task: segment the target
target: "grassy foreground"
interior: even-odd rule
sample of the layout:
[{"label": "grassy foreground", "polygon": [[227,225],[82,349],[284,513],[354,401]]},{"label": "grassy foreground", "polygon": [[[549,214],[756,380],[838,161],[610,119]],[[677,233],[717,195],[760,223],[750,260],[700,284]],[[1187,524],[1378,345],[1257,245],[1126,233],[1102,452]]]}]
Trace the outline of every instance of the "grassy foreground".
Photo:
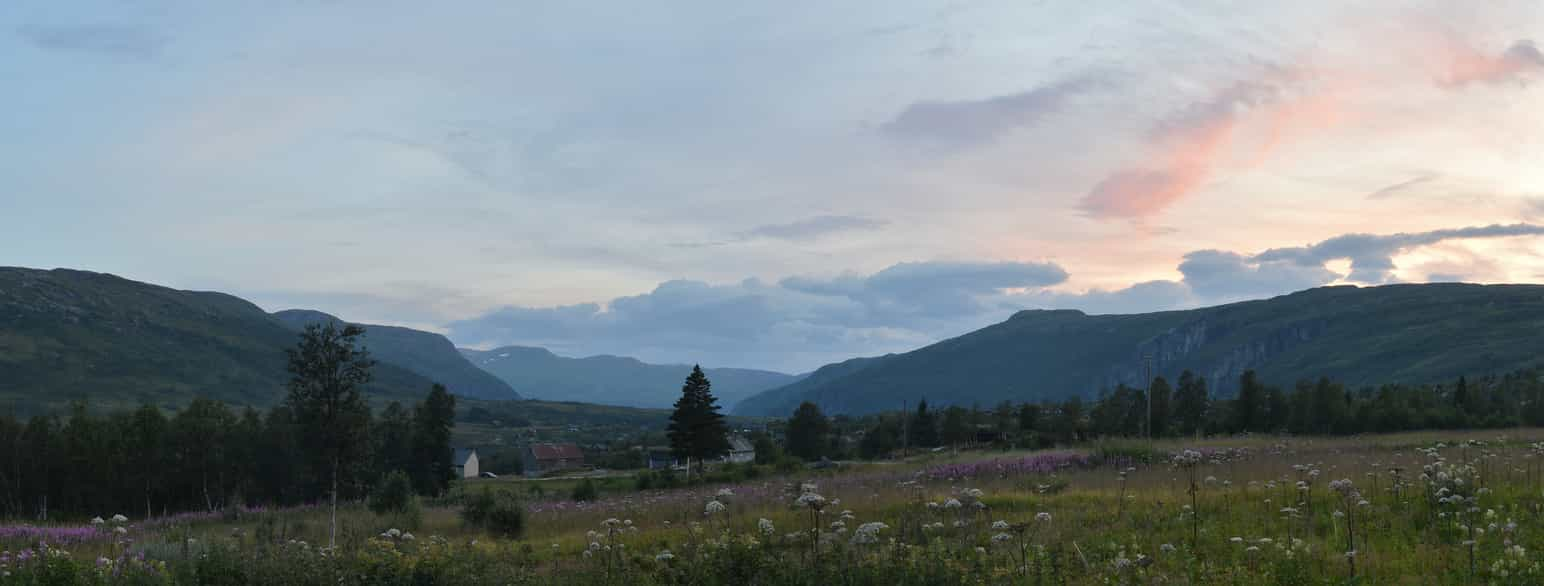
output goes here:
[{"label": "grassy foreground", "polygon": [[1266,438],[1103,445],[1081,451],[981,453],[707,488],[636,493],[589,503],[529,501],[521,539],[498,538],[465,528],[452,508],[429,508],[420,520],[376,516],[355,505],[343,513],[338,548],[326,549],[326,510],[234,511],[71,527],[0,526],[0,582],[28,584],[989,584],[1543,584],[1544,446],[1540,429],[1493,433],[1422,433],[1347,439]]}]

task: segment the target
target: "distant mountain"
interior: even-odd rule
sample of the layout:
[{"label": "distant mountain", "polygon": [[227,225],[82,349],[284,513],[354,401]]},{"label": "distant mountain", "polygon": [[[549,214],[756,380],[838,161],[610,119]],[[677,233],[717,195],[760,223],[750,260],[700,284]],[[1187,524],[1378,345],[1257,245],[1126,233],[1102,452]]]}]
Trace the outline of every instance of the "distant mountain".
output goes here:
[{"label": "distant mountain", "polygon": [[[0,267],[0,407],[24,413],[60,408],[72,400],[87,399],[95,406],[133,406],[144,403],[168,406],[182,405],[196,396],[206,396],[235,404],[266,406],[282,400],[288,378],[284,349],[295,345],[297,333],[250,302],[222,293],[182,291],[99,273],[60,269],[52,270]],[[420,400],[428,391],[431,381],[402,367],[385,361],[374,369],[374,381],[366,389],[372,399]]]},{"label": "distant mountain", "polygon": [[[364,324],[358,324],[366,330],[362,343],[376,360],[404,368],[427,379],[445,385],[453,394],[482,399],[519,399],[519,395],[503,380],[475,366],[459,352],[447,338],[439,334],[401,327]],[[284,310],[271,315],[292,330],[299,331],[311,323],[342,322],[339,318],[319,311],[309,310]]]},{"label": "distant mountain", "polygon": [[[585,358],[560,357],[543,348],[509,346],[487,351],[461,349],[474,364],[506,381],[528,397],[554,401],[573,401],[625,406],[660,408],[671,406],[679,397],[682,384],[691,370],[691,365],[666,365],[648,364],[632,358],[612,356],[596,356]],[[794,382],[798,377],[782,373],[750,369],[715,368],[704,370],[712,384],[712,391],[726,411],[744,398],[762,391]]]},{"label": "distant mountain", "polygon": [[1285,386],[1301,378],[1327,376],[1354,386],[1383,383],[1448,381],[1463,375],[1499,373],[1541,364],[1544,341],[1544,285],[1419,284],[1361,288],[1349,286],[1319,288],[1269,299],[1192,310],[1126,315],[1087,315],[1078,311],[1021,311],[1002,323],[903,354],[849,361],[819,369],[805,380],[746,399],[736,410],[737,414],[786,416],[803,400],[814,401],[829,413],[863,413],[897,409],[903,401],[988,406],[1004,400],[1034,401],[1079,395],[1091,397],[1120,383],[1141,387],[1146,355],[1152,358],[1153,374],[1174,378],[1186,368],[1206,377],[1214,394],[1233,395],[1241,372],[1254,368],[1265,382]]}]

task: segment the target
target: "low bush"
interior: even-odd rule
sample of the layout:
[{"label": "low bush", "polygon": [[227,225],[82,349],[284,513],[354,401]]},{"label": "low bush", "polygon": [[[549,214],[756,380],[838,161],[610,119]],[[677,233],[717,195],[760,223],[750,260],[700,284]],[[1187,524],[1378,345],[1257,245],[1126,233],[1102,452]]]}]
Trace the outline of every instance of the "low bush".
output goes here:
[{"label": "low bush", "polygon": [[479,494],[468,498],[461,512],[462,521],[470,526],[481,529],[493,534],[508,537],[519,537],[524,531],[524,506],[514,495],[506,491],[494,491],[485,487]]}]

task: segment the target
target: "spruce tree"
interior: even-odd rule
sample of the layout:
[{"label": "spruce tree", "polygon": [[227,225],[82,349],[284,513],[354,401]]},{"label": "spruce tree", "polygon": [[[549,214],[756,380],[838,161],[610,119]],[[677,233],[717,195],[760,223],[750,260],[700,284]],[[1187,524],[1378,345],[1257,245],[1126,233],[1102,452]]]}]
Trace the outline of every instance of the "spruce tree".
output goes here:
[{"label": "spruce tree", "polygon": [[1264,388],[1253,370],[1246,370],[1241,376],[1238,394],[1234,404],[1233,423],[1235,430],[1240,432],[1255,431],[1263,431],[1260,427],[1264,422],[1263,417],[1263,412],[1265,405]]},{"label": "spruce tree", "polygon": [[711,392],[711,384],[699,366],[695,366],[682,387],[682,396],[674,405],[667,431],[672,451],[676,457],[696,461],[700,467],[705,460],[723,456],[729,452],[728,427]]}]

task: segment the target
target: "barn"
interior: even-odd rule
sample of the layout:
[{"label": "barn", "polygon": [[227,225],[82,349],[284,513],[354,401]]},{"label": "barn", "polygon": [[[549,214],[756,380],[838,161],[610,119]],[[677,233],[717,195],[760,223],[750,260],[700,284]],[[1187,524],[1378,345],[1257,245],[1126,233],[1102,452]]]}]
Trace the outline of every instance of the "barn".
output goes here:
[{"label": "barn", "polygon": [[523,458],[524,471],[527,476],[538,476],[555,471],[581,468],[585,465],[583,451],[574,443],[542,443],[528,445],[524,451]]}]

